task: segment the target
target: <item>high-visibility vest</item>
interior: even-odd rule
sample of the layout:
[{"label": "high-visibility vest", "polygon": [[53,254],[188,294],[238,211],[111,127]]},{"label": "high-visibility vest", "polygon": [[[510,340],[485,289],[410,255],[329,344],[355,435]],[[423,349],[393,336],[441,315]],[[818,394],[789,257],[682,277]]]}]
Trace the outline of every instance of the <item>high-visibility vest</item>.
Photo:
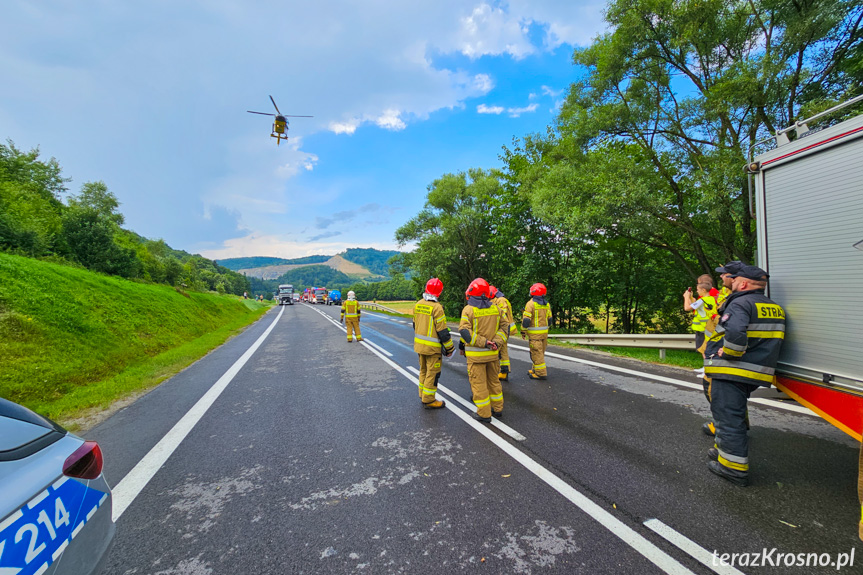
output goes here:
[{"label": "high-visibility vest", "polygon": [[717,307],[716,299],[713,296],[707,295],[699,299],[704,302],[704,304],[701,309],[693,310],[694,316],[692,320],[692,330],[696,332],[704,332],[709,318],[716,313]]},{"label": "high-visibility vest", "polygon": [[471,362],[491,362],[498,358],[498,350],[491,350],[485,347],[479,347],[487,341],[494,341],[500,345],[506,342],[508,338],[505,315],[498,307],[492,304],[487,308],[479,308],[471,305],[465,306],[462,312],[459,330],[462,335],[466,358]]}]

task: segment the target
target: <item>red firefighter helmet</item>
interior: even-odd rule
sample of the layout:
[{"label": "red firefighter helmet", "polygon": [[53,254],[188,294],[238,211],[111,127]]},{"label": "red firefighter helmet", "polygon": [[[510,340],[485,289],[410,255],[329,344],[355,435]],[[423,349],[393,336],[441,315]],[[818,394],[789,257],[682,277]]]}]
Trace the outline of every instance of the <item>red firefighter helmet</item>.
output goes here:
[{"label": "red firefighter helmet", "polygon": [[473,280],[466,291],[466,296],[484,296],[488,297],[489,293],[489,285],[487,281],[482,278],[477,278]]},{"label": "red firefighter helmet", "polygon": [[425,288],[425,292],[435,297],[439,297],[443,290],[443,285],[440,279],[436,278],[431,278],[426,284]]},{"label": "red firefighter helmet", "polygon": [[529,292],[531,296],[542,296],[546,295],[547,291],[546,286],[541,283],[534,283],[530,288],[530,292]]},{"label": "red firefighter helmet", "polygon": [[491,285],[489,285],[489,292],[488,297],[493,299],[496,295],[498,290],[495,286]]}]

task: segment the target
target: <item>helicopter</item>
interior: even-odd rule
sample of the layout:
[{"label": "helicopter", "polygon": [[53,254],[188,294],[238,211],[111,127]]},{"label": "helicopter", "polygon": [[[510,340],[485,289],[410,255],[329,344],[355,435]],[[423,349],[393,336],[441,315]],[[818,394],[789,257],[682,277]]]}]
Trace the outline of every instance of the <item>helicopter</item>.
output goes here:
[{"label": "helicopter", "polygon": [[271,137],[277,138],[277,145],[280,145],[281,140],[288,140],[289,121],[286,119],[289,117],[301,117],[310,118],[314,116],[282,115],[277,106],[271,94],[269,97],[277,112],[277,114],[257,112],[255,111],[246,111],[249,113],[272,116],[274,116],[274,120]]}]

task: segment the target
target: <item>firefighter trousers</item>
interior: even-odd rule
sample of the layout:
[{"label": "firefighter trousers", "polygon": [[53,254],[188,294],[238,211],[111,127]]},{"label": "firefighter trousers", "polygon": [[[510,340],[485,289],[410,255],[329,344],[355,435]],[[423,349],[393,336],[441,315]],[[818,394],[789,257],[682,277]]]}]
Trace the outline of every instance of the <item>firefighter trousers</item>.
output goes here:
[{"label": "firefighter trousers", "polygon": [[492,410],[500,413],[503,409],[503,391],[498,376],[500,365],[499,361],[483,362],[473,362],[468,359],[467,366],[469,379],[474,403],[477,408],[477,414],[481,417],[491,417]]},{"label": "firefighter trousers", "polygon": [[432,403],[437,400],[435,396],[441,371],[442,354],[428,355],[418,354],[420,367],[419,380],[419,396],[423,404]]},{"label": "firefighter trousers", "polygon": [[547,370],[545,360],[545,353],[547,346],[547,337],[538,337],[529,339],[530,356],[533,365],[532,369],[535,374],[539,376],[547,376]]},{"label": "firefighter trousers", "polygon": [[362,341],[359,318],[345,318],[345,324],[347,331],[347,340],[351,343],[353,334],[355,331],[357,341]]},{"label": "firefighter trousers", "polygon": [[511,363],[510,358],[508,351],[508,344],[504,343],[499,349],[500,369],[500,373],[504,374],[508,374],[510,370]]},{"label": "firefighter trousers", "polygon": [[728,468],[745,474],[749,469],[748,451],[749,445],[747,426],[747,401],[751,394],[758,386],[713,377],[710,388],[711,401],[710,405],[716,428],[715,442],[719,453],[719,463]]}]

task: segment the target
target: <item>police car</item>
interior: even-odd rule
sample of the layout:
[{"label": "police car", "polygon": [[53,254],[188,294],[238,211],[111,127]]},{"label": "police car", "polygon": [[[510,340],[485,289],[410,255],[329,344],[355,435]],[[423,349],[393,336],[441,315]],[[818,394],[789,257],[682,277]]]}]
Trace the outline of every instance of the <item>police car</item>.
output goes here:
[{"label": "police car", "polygon": [[0,398],[0,575],[94,575],[98,573],[113,541],[115,526],[111,514],[111,491],[102,473],[102,454],[98,445],[71,434],[55,423],[19,405]]}]

